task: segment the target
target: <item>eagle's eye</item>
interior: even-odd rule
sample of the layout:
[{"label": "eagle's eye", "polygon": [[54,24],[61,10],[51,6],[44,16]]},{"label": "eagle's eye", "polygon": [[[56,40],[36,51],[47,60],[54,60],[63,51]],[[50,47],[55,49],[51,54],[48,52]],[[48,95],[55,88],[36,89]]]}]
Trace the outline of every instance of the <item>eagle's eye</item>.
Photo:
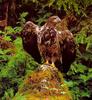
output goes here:
[{"label": "eagle's eye", "polygon": [[53,21],[53,22],[57,23],[62,21],[61,20],[59,17],[55,17]]}]

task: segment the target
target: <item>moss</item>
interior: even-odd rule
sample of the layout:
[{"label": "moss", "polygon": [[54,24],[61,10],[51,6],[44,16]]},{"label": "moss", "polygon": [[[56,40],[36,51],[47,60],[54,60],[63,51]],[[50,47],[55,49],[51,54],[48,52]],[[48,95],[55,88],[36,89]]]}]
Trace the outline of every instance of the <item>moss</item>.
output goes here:
[{"label": "moss", "polygon": [[[62,74],[55,68],[49,65],[46,65],[44,64],[42,65],[35,71],[25,79],[23,84],[20,88],[18,92],[18,94],[24,96],[25,99],[26,97],[26,100],[72,100],[72,98],[68,90],[68,88],[64,82],[64,80]],[[17,95],[16,95],[14,99],[15,100],[19,100],[15,98],[18,96]],[[45,68],[45,70],[42,69]]]}]

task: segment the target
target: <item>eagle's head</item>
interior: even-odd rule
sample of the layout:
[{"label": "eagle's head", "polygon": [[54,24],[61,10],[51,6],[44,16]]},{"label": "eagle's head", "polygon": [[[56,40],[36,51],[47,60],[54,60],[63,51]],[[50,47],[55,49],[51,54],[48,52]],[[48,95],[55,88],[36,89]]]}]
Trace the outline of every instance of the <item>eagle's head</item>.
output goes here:
[{"label": "eagle's head", "polygon": [[51,26],[54,27],[59,23],[61,22],[61,19],[57,16],[51,16],[47,21],[47,26],[48,24],[51,28]]}]

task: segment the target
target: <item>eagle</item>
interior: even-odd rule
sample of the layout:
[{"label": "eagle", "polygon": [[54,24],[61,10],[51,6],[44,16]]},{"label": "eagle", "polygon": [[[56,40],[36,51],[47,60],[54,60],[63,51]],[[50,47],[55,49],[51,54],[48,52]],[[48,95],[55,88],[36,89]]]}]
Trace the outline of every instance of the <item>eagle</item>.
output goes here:
[{"label": "eagle", "polygon": [[22,34],[23,45],[24,49],[39,63],[41,63],[41,59],[43,58],[44,62],[47,64],[51,64],[52,66],[56,66],[60,71],[66,73],[69,69],[71,64],[74,60],[75,59],[76,51],[75,47],[76,47],[73,35],[69,30],[62,30],[61,25],[61,19],[57,16],[52,16],[49,18],[48,19],[44,25],[40,27],[34,24],[34,23],[30,21],[26,22],[22,31],[22,32],[21,36]]}]

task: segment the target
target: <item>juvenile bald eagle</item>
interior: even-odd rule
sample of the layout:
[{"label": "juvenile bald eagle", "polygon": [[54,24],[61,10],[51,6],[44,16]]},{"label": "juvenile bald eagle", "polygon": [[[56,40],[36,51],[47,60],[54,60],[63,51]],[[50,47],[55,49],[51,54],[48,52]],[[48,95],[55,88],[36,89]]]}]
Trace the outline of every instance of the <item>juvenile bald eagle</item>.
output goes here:
[{"label": "juvenile bald eagle", "polygon": [[40,31],[38,35],[38,47],[41,55],[47,64],[48,63],[52,64],[53,67],[55,65],[53,64],[57,65],[55,66],[58,67],[57,64],[56,64],[54,63],[58,61],[60,67],[62,63],[62,56],[61,52],[60,48],[61,50],[58,37],[58,31],[56,29],[56,25],[61,22],[61,19],[57,16],[53,16],[51,17],[47,20],[47,21],[40,29]]},{"label": "juvenile bald eagle", "polygon": [[22,33],[22,37],[24,49],[30,54],[31,54],[34,59],[38,62],[40,63],[41,61],[41,57],[43,57],[44,61],[47,63],[53,64],[51,65],[54,66],[55,63],[55,65],[60,71],[67,72],[69,70],[70,64],[74,61],[75,55],[75,43],[73,38],[73,34],[68,30],[64,30],[62,31],[60,22],[61,24],[61,19],[57,16],[52,16],[52,18],[51,16],[43,26],[39,28],[38,26],[31,22],[27,22],[24,27]]}]

